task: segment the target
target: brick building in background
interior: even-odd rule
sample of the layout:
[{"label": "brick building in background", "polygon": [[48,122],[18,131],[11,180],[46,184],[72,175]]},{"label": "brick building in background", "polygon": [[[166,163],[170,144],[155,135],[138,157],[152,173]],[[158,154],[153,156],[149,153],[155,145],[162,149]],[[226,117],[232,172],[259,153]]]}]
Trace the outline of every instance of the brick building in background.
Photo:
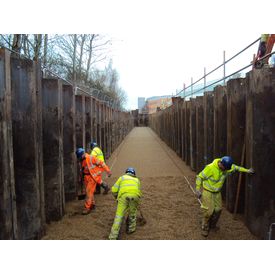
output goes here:
[{"label": "brick building in background", "polygon": [[155,113],[157,110],[157,108],[162,109],[164,109],[172,105],[172,96],[168,95],[163,95],[165,96],[157,96],[151,97],[146,100],[146,103],[144,108],[148,113],[149,114]]}]

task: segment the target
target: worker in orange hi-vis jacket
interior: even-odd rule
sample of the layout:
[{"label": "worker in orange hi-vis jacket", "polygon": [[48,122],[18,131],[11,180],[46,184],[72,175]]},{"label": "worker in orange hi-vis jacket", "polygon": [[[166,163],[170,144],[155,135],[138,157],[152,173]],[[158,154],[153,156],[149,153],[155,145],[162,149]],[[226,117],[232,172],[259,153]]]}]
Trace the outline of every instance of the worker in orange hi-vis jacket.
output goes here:
[{"label": "worker in orange hi-vis jacket", "polygon": [[84,177],[85,190],[86,192],[85,206],[83,211],[82,214],[85,215],[90,213],[92,209],[95,209],[95,205],[94,194],[97,183],[101,180],[101,176],[100,175],[102,171],[102,168],[106,171],[109,177],[111,176],[111,172],[109,168],[105,163],[105,162],[100,160],[97,158],[86,153],[85,152],[83,148],[78,148],[76,152],[77,157],[80,162],[81,162],[82,170]]},{"label": "worker in orange hi-vis jacket", "polygon": [[263,67],[265,65],[263,64],[268,64],[268,59],[269,61],[270,56],[268,56],[263,60],[258,61],[266,55],[267,55],[271,53],[275,42],[275,34],[261,34],[260,44],[259,45],[257,54],[255,59],[254,66],[255,68],[259,69]]},{"label": "worker in orange hi-vis jacket", "polygon": [[275,34],[269,34],[266,44],[266,51],[267,53],[271,53],[273,49],[275,42]]}]

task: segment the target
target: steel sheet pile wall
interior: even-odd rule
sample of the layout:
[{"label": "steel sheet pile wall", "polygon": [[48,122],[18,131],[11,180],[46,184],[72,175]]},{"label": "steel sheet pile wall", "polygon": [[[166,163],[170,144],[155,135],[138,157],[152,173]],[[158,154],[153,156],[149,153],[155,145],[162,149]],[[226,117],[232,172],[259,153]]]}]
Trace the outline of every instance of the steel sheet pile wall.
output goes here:
[{"label": "steel sheet pile wall", "polygon": [[[211,163],[213,159],[225,155],[231,155],[236,164],[246,167],[253,167],[256,172],[252,177],[243,173],[239,180],[240,173],[233,174],[228,180],[222,191],[226,207],[230,212],[236,211],[243,214],[247,225],[251,232],[260,238],[266,238],[270,224],[275,222],[275,187],[274,183],[275,173],[275,163],[274,159],[275,151],[274,141],[275,137],[275,68],[265,68],[260,70],[254,70],[248,74],[246,78],[229,80],[226,87],[220,86],[215,87],[214,92],[206,92],[203,97],[194,98],[188,101],[178,100],[173,100],[173,105],[163,110],[149,116],[149,125],[160,137],[170,147],[196,172],[201,171],[206,164]],[[237,200],[237,190],[239,190],[239,199]],[[242,153],[245,148],[243,159],[242,164]]]},{"label": "steel sheet pile wall", "polygon": [[203,97],[203,128],[202,126],[204,133],[204,165],[208,164],[209,163],[213,160],[213,151],[214,151],[213,147],[213,143],[214,123],[214,94],[212,93],[205,93]]},{"label": "steel sheet pile wall", "polygon": [[81,147],[86,148],[85,133],[85,96],[81,95],[76,95],[75,98],[75,126],[76,144],[76,148]]},{"label": "steel sheet pile wall", "polygon": [[[241,163],[244,144],[246,116],[246,106],[245,102],[246,96],[246,83],[247,79],[234,79],[228,81],[227,86],[228,91],[227,94],[227,154],[231,156],[236,164],[246,166],[246,163]],[[226,192],[226,205],[227,209],[233,212],[236,201],[236,197],[238,180],[240,175],[239,173],[234,173],[227,179]],[[245,199],[244,190],[245,185],[244,183],[245,177],[243,174],[241,177],[242,181],[240,187],[240,199],[238,202],[238,208],[239,212],[244,212],[244,197]]]},{"label": "steel sheet pile wall", "polygon": [[180,137],[181,149],[182,149],[181,153],[181,157],[184,161],[186,160],[185,147],[185,138],[184,140],[185,132],[185,106],[186,102],[184,102],[184,99],[182,99],[180,105],[179,103],[180,115],[180,122],[179,126],[181,129]]},{"label": "steel sheet pile wall", "polygon": [[214,90],[214,134],[213,132],[214,138],[214,142],[213,147],[214,145],[214,151],[213,153],[215,158],[219,157],[223,155],[226,155],[227,147],[227,102],[226,87],[221,86],[217,86]]},{"label": "steel sheet pile wall", "polygon": [[76,142],[76,138],[74,134],[75,132],[75,98],[72,85],[63,85],[63,150],[64,174],[64,178],[65,200],[67,201],[75,199],[76,195],[76,191],[77,173],[77,168],[75,154]]},{"label": "steel sheet pile wall", "polygon": [[274,147],[275,134],[275,68],[269,68],[260,70],[254,70],[248,74],[247,93],[247,98],[246,102],[247,106],[246,115],[246,160],[247,166],[255,168],[256,173],[254,177],[247,177],[245,212],[246,223],[253,233],[261,237],[265,237],[270,224],[275,222],[275,186],[274,182],[275,174],[275,145]]},{"label": "steel sheet pile wall", "polygon": [[195,168],[196,166],[196,172],[200,172],[204,167],[205,166],[204,161],[204,128],[203,126],[204,122],[203,117],[204,113],[203,106],[203,97],[201,96],[196,98],[196,142],[197,146],[196,155],[196,163]]},{"label": "steel sheet pile wall", "polygon": [[190,153],[191,149],[190,144],[190,111],[191,103],[190,101],[186,101],[184,106],[185,108],[185,118],[184,122],[185,126],[184,140],[185,148],[185,161],[187,165],[190,165]]},{"label": "steel sheet pile wall", "polygon": [[57,79],[42,79],[41,68],[38,62],[10,56],[8,51],[0,49],[0,225],[0,239],[38,239],[45,234],[45,223],[54,220],[60,220],[64,214],[65,201],[76,199],[78,186],[77,175],[77,166],[75,152],[77,147],[89,148],[90,141],[95,139],[102,148],[107,159],[133,127],[134,121],[131,114],[115,110],[96,99],[89,96],[75,95],[75,91],[72,86],[66,85]]},{"label": "steel sheet pile wall", "polygon": [[42,167],[40,166],[41,148],[42,144],[41,135],[38,131],[43,129],[37,124],[41,123],[41,90],[39,90],[40,85],[36,85],[39,78],[41,82],[41,79],[35,63],[29,60],[21,59],[12,56],[10,70],[11,80],[12,111],[11,109],[12,121],[13,153],[16,203],[18,239],[39,239],[44,233],[45,216],[44,211],[44,191]]},{"label": "steel sheet pile wall", "polygon": [[42,100],[43,104],[42,108],[43,120],[43,154],[45,194],[45,200],[46,222],[55,221],[60,220],[64,214],[65,205],[64,182],[63,153],[63,104],[62,85],[61,80],[53,79],[43,79],[42,84]]},{"label": "steel sheet pile wall", "polygon": [[[76,148],[77,148],[81,147],[86,149],[85,130],[85,96],[83,95],[76,95],[75,98],[75,130]],[[79,184],[81,176],[80,172],[81,170],[80,164],[81,163],[77,162],[77,176],[78,184],[76,184],[76,191],[77,195],[79,195],[84,194],[83,185]]]},{"label": "steel sheet pile wall", "polygon": [[92,105],[92,99],[89,97],[85,97],[85,112],[83,118],[84,116],[84,121],[85,137],[86,151],[90,150],[90,144],[92,140],[92,108],[91,103]]},{"label": "steel sheet pile wall", "polygon": [[97,136],[96,117],[96,99],[94,98],[92,98],[91,104],[92,114],[91,121],[92,127],[91,138],[92,140],[96,140]]},{"label": "steel sheet pile wall", "polygon": [[190,166],[193,171],[196,171],[197,157],[197,143],[196,134],[197,136],[196,127],[196,99],[192,98],[190,100]]},{"label": "steel sheet pile wall", "polygon": [[[214,135],[213,150],[214,148],[213,154],[214,158],[217,158],[226,155],[228,155],[227,150],[227,101],[226,88],[220,85],[214,88],[214,128],[213,137]],[[227,182],[226,181],[222,188],[222,198],[225,199],[226,193]]]},{"label": "steel sheet pile wall", "polygon": [[11,91],[10,68],[10,54],[4,50],[0,49],[0,123],[0,229],[0,239],[10,239],[17,238],[17,224],[15,196],[14,168],[13,161],[12,131],[11,104]]},{"label": "steel sheet pile wall", "polygon": [[183,100],[180,98],[173,98],[174,102],[174,130],[175,128],[174,137],[173,148],[180,157],[182,153],[182,151],[180,139],[181,134],[180,119],[181,114],[180,113],[180,102]]}]

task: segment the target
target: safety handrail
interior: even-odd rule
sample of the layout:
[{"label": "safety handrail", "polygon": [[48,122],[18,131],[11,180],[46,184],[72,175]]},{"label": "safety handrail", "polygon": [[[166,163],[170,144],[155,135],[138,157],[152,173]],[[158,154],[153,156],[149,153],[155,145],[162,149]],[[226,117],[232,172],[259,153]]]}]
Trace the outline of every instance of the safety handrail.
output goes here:
[{"label": "safety handrail", "polygon": [[[225,76],[222,78],[210,84],[205,86],[205,83],[203,88],[201,88],[195,92],[192,91],[195,84],[199,83],[200,81],[204,79],[206,83],[206,77],[210,75],[222,67],[226,68],[225,67],[225,65],[231,61],[239,55],[248,49],[260,40],[262,38],[258,38],[253,42],[227,60],[224,60],[224,62],[213,69],[209,72],[204,74],[203,76],[194,82],[193,83],[193,78],[191,78],[191,84],[178,92],[177,92],[175,96],[177,96],[181,94],[187,90],[191,88],[191,92],[187,95],[184,94],[184,98],[186,97],[193,96],[193,95],[198,93],[205,89],[214,85],[220,82],[225,80],[230,77],[242,71],[251,66],[253,66],[253,63],[248,65],[229,75]],[[275,53],[273,52],[271,53],[266,55],[260,59],[258,61],[262,60]]]},{"label": "safety handrail", "polygon": [[[198,93],[203,90],[205,90],[205,89],[214,85],[232,76],[242,71],[251,66],[253,66],[253,64],[250,64],[246,66],[231,74],[225,77],[210,84],[198,90],[191,95],[193,95]],[[257,60],[259,61],[263,60],[268,57],[274,54],[275,54],[275,50],[274,52],[272,52],[266,55],[259,59]]]},{"label": "safety handrail", "polygon": [[[52,71],[48,68],[47,67],[42,65],[41,67],[43,71],[47,71],[48,72],[52,75],[56,77],[73,86],[75,90],[74,92],[76,92],[78,90],[97,100],[102,103],[106,103],[108,102],[110,107],[111,105],[115,110],[115,105],[116,100],[108,96],[109,95],[104,95],[104,100],[105,98],[105,96],[110,99],[109,101],[101,100],[100,99],[95,97],[89,92],[75,85],[74,84],[74,83],[64,78],[56,73]],[[8,48],[3,45],[0,44],[0,47],[18,55],[19,58],[23,58],[29,60],[29,58],[23,54],[21,53]],[[97,91],[100,92],[97,94],[101,93],[98,89]]]}]

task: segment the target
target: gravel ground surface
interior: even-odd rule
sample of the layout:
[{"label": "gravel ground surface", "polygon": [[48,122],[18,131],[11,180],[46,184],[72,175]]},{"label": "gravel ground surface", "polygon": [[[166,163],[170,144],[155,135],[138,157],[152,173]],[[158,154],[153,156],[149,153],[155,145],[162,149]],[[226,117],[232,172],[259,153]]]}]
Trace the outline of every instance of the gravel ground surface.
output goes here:
[{"label": "gravel ground surface", "polygon": [[[143,197],[141,201],[141,211],[146,220],[146,225],[139,224],[135,233],[128,235],[125,232],[125,226],[122,226],[121,239],[134,240],[204,240],[200,233],[200,209],[199,204],[184,178],[185,175],[193,185],[195,180],[195,173],[167,146],[157,136],[150,128],[144,127],[136,127],[130,133],[123,142],[116,150],[107,162],[113,174],[111,178],[106,179],[110,186],[114,184],[118,177],[122,175],[127,167],[134,167],[141,181],[142,187]],[[84,201],[74,201],[66,204],[66,214],[62,220],[57,222],[53,222],[47,226],[45,240],[53,239],[58,240],[84,240],[88,239],[95,240],[107,240],[114,218],[116,207],[116,202],[110,193],[107,195],[100,194],[95,196],[97,209],[89,215],[81,216]],[[257,238],[249,232],[239,216],[235,221],[232,214],[224,209],[219,222],[220,230],[217,232],[211,232],[207,238],[211,240],[252,240]]]}]

